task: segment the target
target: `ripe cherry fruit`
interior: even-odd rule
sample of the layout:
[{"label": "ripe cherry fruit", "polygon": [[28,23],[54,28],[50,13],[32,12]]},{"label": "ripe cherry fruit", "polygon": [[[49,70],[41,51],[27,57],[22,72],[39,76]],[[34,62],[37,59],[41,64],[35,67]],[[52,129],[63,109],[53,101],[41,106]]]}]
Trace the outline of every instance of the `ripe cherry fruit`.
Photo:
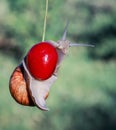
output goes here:
[{"label": "ripe cherry fruit", "polygon": [[51,42],[41,42],[37,44],[36,44],[32,47],[28,53],[26,58],[27,64],[27,66],[31,75],[36,79],[41,80],[45,80],[49,78],[53,73],[55,69],[58,59],[58,55],[56,50],[54,46],[49,43]]}]

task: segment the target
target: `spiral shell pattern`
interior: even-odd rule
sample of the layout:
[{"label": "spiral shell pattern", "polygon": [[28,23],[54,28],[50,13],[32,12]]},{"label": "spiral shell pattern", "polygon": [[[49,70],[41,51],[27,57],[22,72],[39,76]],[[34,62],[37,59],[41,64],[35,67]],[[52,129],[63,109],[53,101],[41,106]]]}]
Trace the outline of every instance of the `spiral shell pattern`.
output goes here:
[{"label": "spiral shell pattern", "polygon": [[9,86],[10,91],[12,96],[18,103],[23,105],[32,106],[34,105],[33,101],[32,101],[30,96],[29,94],[28,85],[28,81],[26,77],[27,76],[25,72],[24,73],[24,69],[22,65],[22,63],[20,66],[16,67],[16,68],[12,74],[10,79]]}]

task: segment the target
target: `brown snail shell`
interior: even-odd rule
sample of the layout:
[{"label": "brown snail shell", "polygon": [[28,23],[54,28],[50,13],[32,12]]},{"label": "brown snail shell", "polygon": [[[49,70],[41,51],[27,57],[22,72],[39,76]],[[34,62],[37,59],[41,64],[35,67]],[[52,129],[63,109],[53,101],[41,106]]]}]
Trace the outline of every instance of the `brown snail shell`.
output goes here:
[{"label": "brown snail shell", "polygon": [[28,74],[26,74],[22,65],[22,63],[20,66],[16,67],[16,68],[12,74],[10,79],[9,86],[10,92],[13,98],[20,104],[28,106],[33,106],[34,104],[30,96],[28,87],[29,83],[28,84],[29,80],[27,77],[26,79],[27,75]]}]

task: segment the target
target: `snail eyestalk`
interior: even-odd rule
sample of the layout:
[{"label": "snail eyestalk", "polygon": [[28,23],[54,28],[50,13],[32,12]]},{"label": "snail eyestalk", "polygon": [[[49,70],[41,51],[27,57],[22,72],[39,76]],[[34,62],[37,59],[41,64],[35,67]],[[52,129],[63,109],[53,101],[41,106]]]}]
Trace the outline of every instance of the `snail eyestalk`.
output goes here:
[{"label": "snail eyestalk", "polygon": [[[82,46],[91,47],[95,47],[95,45],[91,44],[78,43],[69,43],[69,47],[76,46]],[[65,27],[63,35],[61,39],[61,41],[65,41],[66,39],[67,33],[69,22],[68,20],[67,23]]]},{"label": "snail eyestalk", "polygon": [[76,46],[82,46],[91,47],[95,47],[95,45],[91,44],[78,43],[71,43],[70,42],[69,47]]},{"label": "snail eyestalk", "polygon": [[66,39],[67,33],[69,22],[67,21],[66,27],[65,27],[63,35],[61,39],[63,41],[67,40]]}]

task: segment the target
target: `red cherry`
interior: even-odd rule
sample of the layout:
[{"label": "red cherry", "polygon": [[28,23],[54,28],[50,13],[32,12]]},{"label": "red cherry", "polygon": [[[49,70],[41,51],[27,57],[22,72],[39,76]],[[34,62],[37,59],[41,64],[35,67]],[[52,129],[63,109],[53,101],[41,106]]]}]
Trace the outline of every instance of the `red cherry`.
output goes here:
[{"label": "red cherry", "polygon": [[54,46],[49,43],[51,42],[41,42],[33,46],[30,50],[27,55],[27,66],[29,70],[29,71],[34,78],[41,80],[45,80],[49,78],[53,73],[55,69],[58,59],[58,55],[56,50]]}]

